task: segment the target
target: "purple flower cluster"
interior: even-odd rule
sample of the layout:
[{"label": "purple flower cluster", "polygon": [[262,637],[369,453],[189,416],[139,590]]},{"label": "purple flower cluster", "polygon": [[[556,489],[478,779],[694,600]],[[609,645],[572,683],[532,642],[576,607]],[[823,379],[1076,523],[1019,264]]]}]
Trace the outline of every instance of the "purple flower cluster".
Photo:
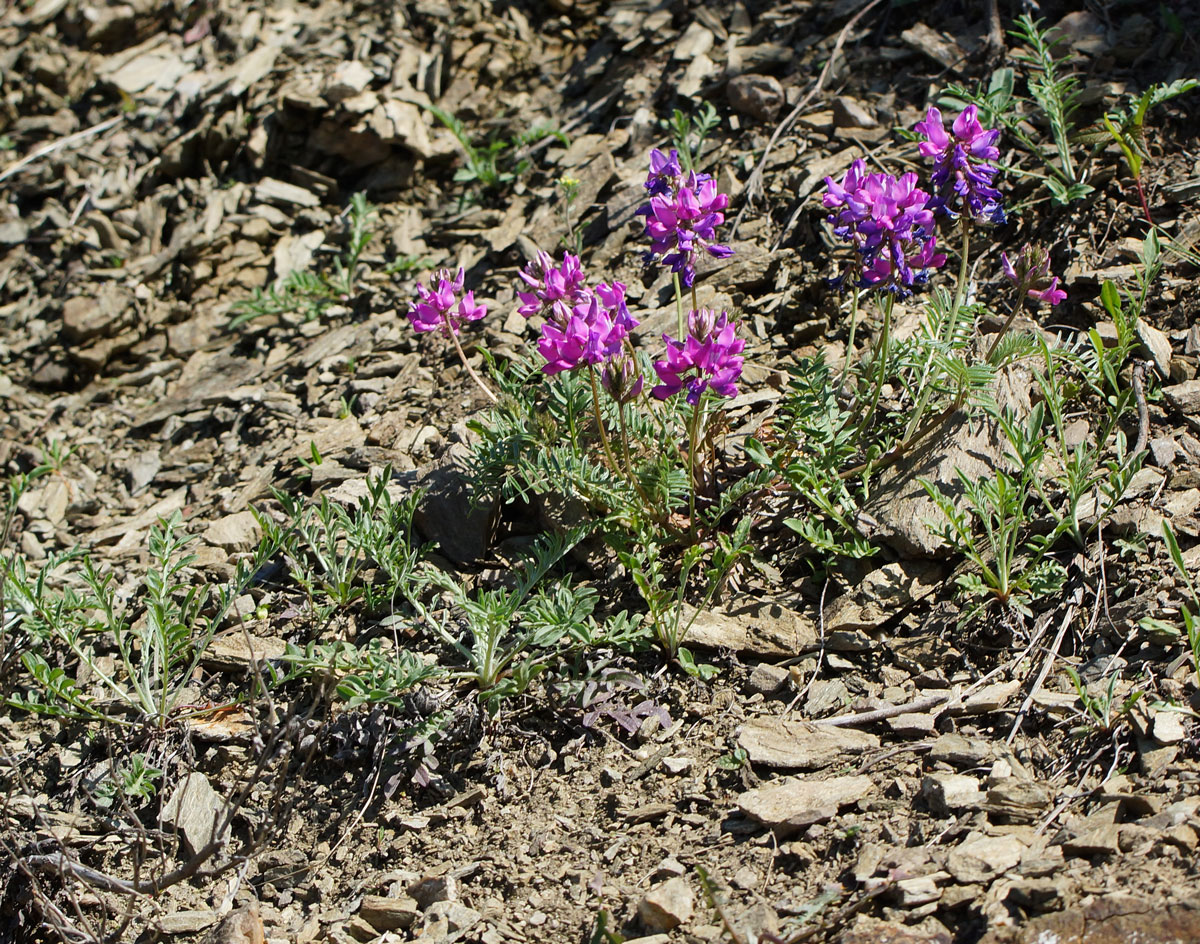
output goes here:
[{"label": "purple flower cluster", "polygon": [[1013,284],[1018,286],[1018,292],[1025,293],[1032,299],[1055,306],[1067,297],[1067,293],[1059,287],[1059,277],[1050,275],[1050,261],[1049,252],[1026,243],[1019,254],[1015,263],[1011,262],[1005,253],[1000,254],[1004,274]]},{"label": "purple flower cluster", "polygon": [[519,275],[531,291],[517,293],[522,304],[518,310],[524,316],[541,315],[546,318],[537,347],[546,362],[542,371],[551,375],[575,369],[585,364],[597,365],[618,356],[629,333],[638,323],[629,312],[625,298],[626,286],[620,282],[600,283],[593,288],[587,285],[579,258],[566,252],[558,265],[543,251]]},{"label": "purple flower cluster", "polygon": [[698,251],[702,250],[717,258],[727,258],[733,254],[732,248],[714,243],[716,227],[724,222],[724,210],[728,205],[729,197],[717,191],[716,183],[707,175],[699,175],[694,172],[683,173],[675,149],[666,154],[653,148],[650,159],[650,171],[644,186],[650,195],[650,203],[638,212],[646,216],[645,233],[650,239],[650,249],[645,255],[647,265],[658,261],[680,275],[684,286],[691,287],[695,278],[695,262]]},{"label": "purple flower cluster", "polygon": [[556,266],[548,253],[539,251],[535,260],[529,262],[519,274],[520,279],[533,291],[517,293],[521,304],[518,312],[526,318],[539,315],[551,320],[564,322],[569,318],[574,305],[583,300],[587,293],[585,277],[579,257],[565,252],[561,265]]},{"label": "purple flower cluster", "polygon": [[975,220],[988,220],[998,225],[1006,222],[1000,194],[992,183],[997,169],[991,162],[999,159],[999,149],[995,146],[1000,133],[998,129],[986,130],[979,121],[976,106],[970,105],[957,116],[951,126],[951,135],[946,131],[940,111],[935,107],[929,107],[925,120],[915,125],[915,131],[926,139],[917,147],[923,156],[935,158],[931,181],[936,191],[935,206],[953,216],[960,212]]},{"label": "purple flower cluster", "polygon": [[686,388],[686,401],[696,406],[706,388],[723,397],[734,397],[737,392],[736,383],[742,373],[744,341],[736,337],[736,325],[730,322],[725,311],[718,314],[708,308],[688,312],[688,336],[680,342],[664,334],[663,338],[667,348],[665,360],[655,361],[654,368],[661,382],[652,389],[653,396],[663,401]]},{"label": "purple flower cluster", "polygon": [[926,281],[928,268],[941,267],[947,258],[936,251],[935,218],[929,194],[917,187],[917,174],[907,173],[898,178],[888,174],[866,172],[865,161],[855,160],[840,183],[827,176],[823,202],[826,207],[838,211],[829,216],[835,234],[852,245],[859,258],[860,286],[892,291],[902,296],[909,294],[912,286]]},{"label": "purple flower cluster", "polygon": [[[430,287],[417,285],[418,301],[411,303],[407,315],[417,333],[441,329],[446,336],[457,335],[460,322],[479,320],[486,315],[486,304],[475,304],[473,292],[467,291],[460,300],[457,295],[463,290],[464,272],[461,266],[453,277],[449,270],[438,270],[430,280]],[[431,288],[436,280],[437,288]]]}]

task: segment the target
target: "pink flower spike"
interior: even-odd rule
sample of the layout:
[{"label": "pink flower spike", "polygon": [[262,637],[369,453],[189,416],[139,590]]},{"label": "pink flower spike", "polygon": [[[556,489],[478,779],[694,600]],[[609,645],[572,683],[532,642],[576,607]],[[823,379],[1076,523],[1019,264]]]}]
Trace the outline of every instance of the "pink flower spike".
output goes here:
[{"label": "pink flower spike", "polygon": [[1062,302],[1067,296],[1067,292],[1059,287],[1060,281],[1058,277],[1050,274],[1051,262],[1048,250],[1026,243],[1022,247],[1015,260],[1011,260],[1002,252],[1001,261],[1004,276],[1017,287],[1017,291],[1035,300],[1054,306]]},{"label": "pink flower spike", "polygon": [[407,316],[414,329],[421,333],[440,329],[446,336],[457,335],[460,321],[477,321],[486,315],[486,305],[475,302],[473,292],[467,292],[460,301],[457,296],[464,284],[464,270],[460,267],[454,276],[447,270],[440,270],[434,273],[430,280],[431,286],[436,279],[437,289],[418,284],[417,289],[418,300],[411,303]]}]

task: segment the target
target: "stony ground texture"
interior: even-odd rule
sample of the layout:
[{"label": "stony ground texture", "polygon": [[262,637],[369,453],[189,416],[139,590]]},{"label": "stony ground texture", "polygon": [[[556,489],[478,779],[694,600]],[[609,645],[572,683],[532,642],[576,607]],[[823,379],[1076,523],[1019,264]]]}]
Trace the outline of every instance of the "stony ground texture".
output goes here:
[{"label": "stony ground texture", "polygon": [[[136,742],[165,772],[156,796],[121,808],[97,803],[96,778],[132,749],[110,730],[6,709],[0,720],[4,829],[0,937],[7,940],[420,941],[679,941],[1002,942],[1199,940],[1200,756],[1195,718],[1161,705],[1199,708],[1195,671],[1179,638],[1146,632],[1140,618],[1177,619],[1184,594],[1158,533],[1170,518],[1193,576],[1200,572],[1200,338],[1195,267],[1172,257],[1143,319],[1148,459],[1104,533],[1074,559],[1063,595],[1022,623],[989,618],[960,629],[953,560],[929,551],[910,471],[883,485],[872,513],[885,554],[822,580],[781,551],[774,581],[749,576],[735,600],[697,618],[692,641],[721,672],[706,684],[669,671],[653,653],[621,664],[640,680],[596,716],[538,689],[489,720],[463,688],[430,693],[431,705],[347,709],[299,685],[241,700],[287,643],[380,635],[380,615],[351,608],[321,625],[277,568],[241,598],[195,674],[193,707],[233,706],[183,720]],[[977,80],[1014,56],[981,2],[687,2],[549,0],[383,3],[0,0],[0,459],[7,475],[32,469],[55,440],[75,450],[22,498],[2,551],[29,562],[82,545],[132,593],[155,521],[178,511],[194,543],[196,580],[225,580],[260,536],[252,509],[279,515],[272,489],[351,502],[383,465],[436,487],[419,520],[463,574],[486,586],[504,560],[456,501],[456,447],[483,401],[445,342],[415,337],[403,315],[418,275],[460,264],[493,314],[464,337],[503,358],[530,341],[513,296],[518,267],[566,235],[559,177],[580,181],[574,208],[588,266],[630,284],[649,343],[675,319],[668,281],[641,270],[639,208],[648,149],[669,142],[660,119],[710,100],[721,116],[702,157],[733,202],[724,234],[738,254],[700,276],[701,303],[738,311],[748,331],[746,386],[732,409],[731,429],[756,430],[773,412],[786,366],[822,348],[840,362],[848,339],[820,197],[824,179],[864,154],[897,168],[918,158],[902,137],[945,83]],[[1129,277],[1145,227],[1139,198],[1114,147],[1092,161],[1093,194],[1067,208],[1051,207],[1031,180],[1007,178],[1005,195],[1023,207],[985,250],[976,277],[984,296],[1000,251],[1035,237],[1048,243],[1071,296],[1043,325],[1070,332],[1105,326],[1099,283]],[[1153,82],[1200,74],[1196,4],[1044,3],[1039,13],[1062,25],[1097,110]],[[1144,180],[1150,210],[1167,235],[1196,246],[1200,158],[1194,95],[1153,112]],[[315,319],[274,314],[231,329],[232,307],[294,270],[327,271],[347,245],[349,195],[363,190],[380,209],[351,294],[331,300]],[[428,106],[457,115],[477,143],[549,125],[566,135],[516,146],[528,168],[493,192],[455,181],[463,150]],[[1138,687],[1148,694],[1109,726],[1087,722],[1065,666],[1100,688],[1117,672],[1116,702]],[[442,708],[454,714],[433,766],[412,777],[413,747],[391,737],[406,721]],[[947,434],[920,474],[949,472],[965,451],[965,428]],[[4,696],[23,687],[15,644],[3,640]],[[216,822],[227,831],[219,853],[200,857]],[[1000,0],[1004,26],[1024,7]],[[150,886],[190,862],[196,872]]]}]

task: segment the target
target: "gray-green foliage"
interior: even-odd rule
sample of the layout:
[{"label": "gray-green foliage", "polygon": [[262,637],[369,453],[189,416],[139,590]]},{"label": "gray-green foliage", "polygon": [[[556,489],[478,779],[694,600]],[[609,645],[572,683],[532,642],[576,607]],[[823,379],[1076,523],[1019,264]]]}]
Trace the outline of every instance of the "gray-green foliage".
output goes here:
[{"label": "gray-green foliage", "polygon": [[334,693],[350,708],[366,705],[388,705],[394,707],[404,707],[406,694],[419,685],[443,674],[439,665],[425,662],[411,652],[387,647],[383,639],[377,637],[360,646],[344,640],[323,643],[311,642],[301,647],[289,642],[278,666],[271,666],[272,684],[279,685],[301,678],[307,678],[319,683],[328,683]]},{"label": "gray-green foliage", "polygon": [[[1016,76],[1013,69],[1006,67],[994,71],[986,90],[971,90],[959,85],[949,85],[941,100],[950,104],[974,104],[979,108],[983,125],[990,127],[1000,126],[1043,164],[1045,184],[1056,204],[1065,205],[1085,196],[1093,190],[1075,159],[1075,119],[1081,105],[1079,79],[1071,69],[1071,58],[1062,54],[1062,38],[1054,28],[1044,27],[1042,21],[1022,13],[1010,35],[1024,43],[1027,49],[1015,55],[1023,66],[1027,97],[1016,93]],[[1031,114],[1039,115],[1049,128],[1053,146],[1050,150],[1029,133],[1027,121]]]},{"label": "gray-green foliage", "polygon": [[100,809],[110,809],[123,800],[136,804],[152,799],[156,795],[163,771],[152,765],[144,752],[133,752],[125,765],[111,762],[107,777],[100,781],[92,792],[92,798]]},{"label": "gray-green foliage", "polygon": [[559,535],[543,535],[534,541],[522,568],[513,572],[511,585],[471,592],[447,573],[429,568],[425,577],[438,594],[432,602],[414,601],[422,626],[459,656],[465,665],[449,674],[472,681],[488,710],[496,714],[503,699],[525,692],[533,680],[572,653],[584,648],[625,643],[637,635],[637,622],[625,614],[618,614],[601,627],[593,616],[598,594],[592,588],[574,586],[568,577],[549,578],[550,572],[586,534],[586,527]]},{"label": "gray-green foliage", "polygon": [[[393,497],[391,468],[387,467],[379,474],[366,480],[366,492],[352,508],[333,501],[323,495],[314,503],[277,490],[274,494],[285,512],[283,525],[264,515],[257,515],[264,532],[282,549],[292,576],[316,604],[344,607],[361,600],[372,613],[413,595],[416,566],[421,556],[421,547],[414,542],[412,518],[421,493],[413,491],[399,498]],[[367,580],[367,570],[376,567],[380,578]]]},{"label": "gray-green foliage", "polygon": [[1177,624],[1154,617],[1145,617],[1139,622],[1142,628],[1158,635],[1176,639],[1181,637],[1186,640],[1190,653],[1195,676],[1196,687],[1200,690],[1200,594],[1185,561],[1173,528],[1168,520],[1164,518],[1161,524],[1161,531],[1171,560],[1176,572],[1181,578],[1188,593],[1188,600],[1181,603],[1179,609],[1183,625],[1182,632]]},{"label": "gray-green foliage", "polygon": [[[879,350],[865,363],[845,366],[837,376],[822,355],[799,360],[791,369],[773,449],[753,438],[745,445],[748,456],[788,486],[793,498],[793,511],[783,522],[803,539],[802,551],[820,570],[837,558],[865,558],[877,550],[859,528],[860,510],[874,488],[879,472],[923,442],[960,408],[978,409],[992,404],[988,391],[995,369],[972,356],[975,320],[981,308],[965,304],[954,310],[950,294],[939,288],[929,294],[920,327],[908,337],[879,344]],[[885,378],[898,390],[899,410],[877,411],[879,390]]]},{"label": "gray-green foliage", "polygon": [[[1152,231],[1144,241],[1134,289],[1122,292],[1111,280],[1101,285],[1101,303],[1112,318],[1116,333],[1115,343],[1091,328],[1083,342],[1073,347],[1052,346],[1037,338],[1032,348],[1040,362],[1034,373],[1038,399],[1026,417],[992,406],[987,410],[1007,443],[1003,465],[975,480],[958,472],[961,502],[930,482],[921,483],[945,517],[939,531],[944,540],[973,563],[976,568],[959,578],[959,585],[976,599],[995,601],[1028,615],[1031,602],[1061,587],[1066,572],[1051,554],[1065,536],[1080,550],[1088,538],[1119,503],[1145,455],[1131,451],[1121,424],[1136,407],[1135,392],[1120,373],[1139,341],[1136,329],[1162,265],[1157,235]],[[1068,446],[1068,414],[1078,404],[1086,405],[1092,418],[1087,435]],[[1039,519],[1050,523],[1048,527],[1032,528]]]},{"label": "gray-green foliage", "polygon": [[[991,476],[973,479],[958,471],[961,499],[949,496],[928,480],[921,483],[946,519],[937,531],[942,538],[975,565],[977,571],[969,571],[958,578],[958,585],[971,596],[999,603],[1025,615],[1031,615],[1031,602],[1062,586],[1065,573],[1058,563],[1042,555],[1042,549],[1028,540],[1030,479],[1037,474],[1036,469],[1018,468],[1015,472],[997,468]],[[1041,422],[1036,409],[1032,421]],[[973,617],[978,610],[971,610],[966,619]]]},{"label": "gray-green foliage", "polygon": [[[748,536],[751,520],[740,506],[768,479],[768,472],[753,467],[719,486],[713,476],[718,446],[710,434],[702,438],[696,450],[696,465],[707,488],[702,501],[696,501],[687,467],[688,457],[673,446],[686,436],[691,409],[680,396],[647,408],[622,408],[606,396],[597,407],[607,428],[620,432],[612,447],[620,469],[611,468],[600,458],[590,386],[585,378],[566,372],[549,381],[529,362],[519,360],[492,372],[502,394],[498,407],[474,427],[480,435],[474,458],[473,481],[479,491],[506,499],[566,505],[573,517],[589,521],[595,533],[629,570],[647,608],[647,620],[659,645],[689,673],[700,671],[681,644],[691,620],[682,617],[684,603],[695,599],[701,607],[711,602],[733,569],[752,554]],[[728,521],[739,522],[729,532]]]},{"label": "gray-green foliage", "polygon": [[1067,665],[1066,670],[1083,708],[1083,723],[1071,729],[1073,734],[1084,735],[1093,732],[1109,735],[1122,723],[1145,694],[1143,689],[1132,689],[1124,698],[1118,697],[1116,689],[1120,679],[1119,673],[1114,672],[1105,679],[1103,687],[1095,695],[1084,682],[1076,670]]},{"label": "gray-green foliage", "polygon": [[686,171],[695,171],[705,142],[720,123],[720,116],[712,102],[703,101],[691,115],[679,109],[674,109],[671,120],[662,122],[671,133],[673,145],[678,152],[682,167]]},{"label": "gray-green foliage", "polygon": [[[217,587],[199,580],[189,566],[195,559],[185,550],[192,539],[180,532],[181,518],[177,512],[151,528],[148,541],[149,563],[131,600],[127,603],[117,588],[112,574],[101,569],[86,551],[50,556],[34,574],[19,555],[9,559],[4,584],[4,608],[10,617],[5,630],[16,635],[22,646],[21,659],[28,675],[26,689],[5,698],[9,705],[50,715],[163,727],[168,723],[217,629],[223,624],[235,599],[248,588],[258,570],[277,550],[268,537],[250,558],[239,563],[231,580]],[[81,666],[94,683],[76,681]],[[97,656],[111,653],[111,662]]]},{"label": "gray-green foliage", "polygon": [[[662,445],[679,441],[684,420],[677,403],[668,401],[655,411],[628,408],[619,420],[616,406],[604,398],[601,414],[612,428],[626,425],[631,464],[628,477],[608,468],[600,458],[588,382],[576,372],[564,373],[548,381],[532,362],[524,359],[493,367],[493,377],[502,394],[500,403],[485,419],[471,424],[480,437],[473,456],[472,480],[481,493],[496,495],[505,500],[533,501],[545,496],[560,496],[571,503],[581,503],[588,514],[600,522],[600,536],[615,539],[644,519],[662,523],[673,509],[687,506],[688,479],[679,456]],[[643,373],[651,368],[642,362]]]},{"label": "gray-green foliage", "polygon": [[[660,647],[690,675],[711,678],[716,672],[714,667],[696,662],[692,653],[682,645],[697,616],[714,600],[730,573],[742,558],[750,554],[749,535],[752,518],[745,515],[730,534],[716,533],[710,548],[696,544],[686,547],[679,560],[677,575],[660,533],[653,526],[646,526],[632,535],[632,540],[617,555],[630,574],[648,610],[647,620]],[[692,588],[698,600],[689,617],[685,608],[690,582],[697,584]]]},{"label": "gray-green foliage", "polygon": [[357,291],[361,256],[373,237],[373,224],[377,216],[377,208],[366,200],[365,193],[360,192],[353,195],[346,213],[348,236],[346,250],[334,259],[332,271],[324,272],[297,270],[290,273],[265,290],[256,288],[251,297],[233,305],[230,327],[235,328],[262,316],[300,313],[306,322],[317,319],[331,306],[352,300]]},{"label": "gray-green foliage", "polygon": [[797,533],[807,546],[822,555],[855,558],[871,557],[876,551],[857,528],[856,518],[862,499],[861,492],[841,477],[841,472],[858,453],[858,435],[853,413],[838,400],[835,378],[822,353],[802,359],[791,369],[787,396],[783,402],[784,417],[776,448],[770,450],[755,438],[747,441],[746,454],[790,485],[804,513],[785,518],[783,523]]},{"label": "gray-green foliage", "polygon": [[1150,108],[1164,103],[1199,87],[1200,83],[1194,79],[1182,79],[1169,83],[1155,83],[1139,96],[1130,100],[1125,107],[1106,113],[1103,117],[1104,128],[1120,147],[1132,177],[1140,179],[1143,162],[1149,154],[1145,139],[1145,119]]}]

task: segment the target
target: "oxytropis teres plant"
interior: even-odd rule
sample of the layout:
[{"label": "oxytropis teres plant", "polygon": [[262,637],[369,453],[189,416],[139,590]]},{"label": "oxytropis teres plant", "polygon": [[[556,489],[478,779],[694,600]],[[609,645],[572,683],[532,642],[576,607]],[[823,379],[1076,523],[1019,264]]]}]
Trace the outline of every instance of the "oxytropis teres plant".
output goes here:
[{"label": "oxytropis teres plant", "polygon": [[[833,556],[870,556],[876,549],[859,528],[860,510],[882,470],[920,446],[962,409],[984,414],[1010,447],[990,478],[963,481],[958,497],[925,482],[940,516],[930,526],[978,566],[962,583],[982,608],[995,603],[1010,613],[1028,613],[1030,600],[1061,583],[1062,569],[1052,557],[1057,539],[1068,534],[1078,542],[1114,504],[1141,457],[1128,451],[1119,421],[1132,404],[1119,377],[1146,294],[1122,302],[1114,285],[1104,294],[1122,340],[1115,350],[1090,337],[1080,346],[1009,330],[1024,305],[1058,305],[1066,296],[1045,248],[1028,245],[999,259],[1013,299],[990,340],[977,337],[985,307],[968,300],[972,243],[1007,220],[997,181],[1000,131],[983,127],[976,106],[967,106],[948,126],[934,106],[915,127],[919,153],[932,167],[926,184],[918,173],[871,172],[859,159],[823,194],[833,233],[852,250],[833,283],[849,295],[849,331],[840,375],[819,356],[800,360],[775,423],[735,448],[728,445],[726,412],[742,375],[745,344],[736,317],[697,304],[696,262],[701,253],[721,260],[733,254],[718,238],[728,200],[711,176],[696,171],[691,153],[651,150],[644,208],[645,265],[669,269],[675,287],[677,331],[663,336],[657,359],[635,342],[640,322],[627,304],[626,284],[590,279],[579,256],[565,251],[560,261],[541,251],[520,273],[519,312],[538,327],[537,356],[500,363],[483,351],[491,385],[470,366],[458,337],[462,323],[484,317],[485,309],[464,286],[464,273],[438,272],[409,309],[413,327],[450,337],[464,365],[495,407],[477,423],[475,486],[506,499],[533,502],[563,530],[582,525],[600,537],[634,580],[657,640],[686,670],[704,672],[681,645],[697,610],[712,602],[754,555],[749,535],[764,516],[762,496],[792,495],[795,513],[783,522],[802,535],[813,567]],[[938,232],[956,237],[957,278],[951,290],[936,286],[927,294],[921,330],[894,338],[895,310],[949,260]],[[1072,396],[1093,396],[1106,413],[1096,440],[1070,450],[1060,440],[1063,403]],[[994,376],[1019,356],[1029,365],[1043,404],[1026,416],[994,397]],[[853,359],[858,315],[872,307],[881,319],[868,356]],[[1154,278],[1157,247],[1148,243],[1147,279]]]}]

